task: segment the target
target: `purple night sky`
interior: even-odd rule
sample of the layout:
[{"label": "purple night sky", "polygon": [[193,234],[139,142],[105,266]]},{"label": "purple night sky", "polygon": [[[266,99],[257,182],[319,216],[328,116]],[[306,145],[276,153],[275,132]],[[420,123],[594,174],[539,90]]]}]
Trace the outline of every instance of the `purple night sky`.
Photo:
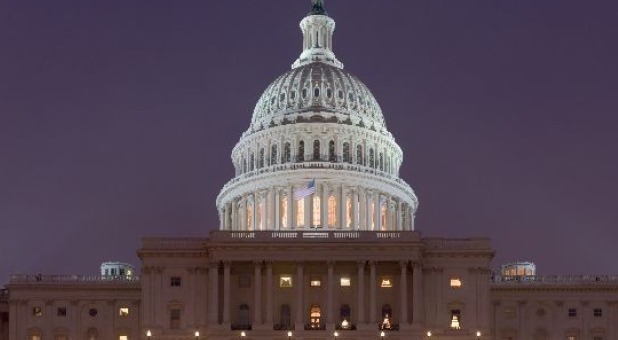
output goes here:
[{"label": "purple night sky", "polygon": [[[0,285],[7,282],[10,273],[96,274],[101,261],[118,260],[139,264],[135,253],[143,236],[204,236],[219,225],[214,201],[219,190],[233,175],[230,151],[249,124],[254,105],[268,84],[287,69],[300,53],[302,36],[297,24],[310,9],[310,0],[142,1],[21,0],[0,2]],[[334,40],[335,52],[346,68],[366,83],[381,104],[389,128],[404,151],[405,160],[400,176],[413,186],[420,200],[416,226],[424,235],[450,237],[489,236],[497,253],[494,265],[518,259],[535,261],[541,274],[618,274],[618,3],[614,1],[527,0],[511,1],[481,0],[473,1],[331,0],[325,6],[338,25]]]}]

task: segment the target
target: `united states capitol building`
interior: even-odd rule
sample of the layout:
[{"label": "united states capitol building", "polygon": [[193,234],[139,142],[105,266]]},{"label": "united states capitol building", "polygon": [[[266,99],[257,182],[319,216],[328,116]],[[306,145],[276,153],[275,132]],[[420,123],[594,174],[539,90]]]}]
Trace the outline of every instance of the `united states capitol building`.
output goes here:
[{"label": "united states capitol building", "polygon": [[220,221],[219,228],[204,238],[144,238],[138,253],[141,260],[140,271],[125,263],[113,262],[103,264],[100,275],[91,277],[73,276],[14,275],[0,295],[0,339],[56,340],[203,339],[248,340],[389,339],[601,340],[618,339],[618,276],[536,276],[534,264],[524,262],[505,265],[500,273],[490,270],[494,251],[488,238],[451,239],[423,237],[413,225],[419,202],[411,186],[398,176],[405,155],[387,128],[385,114],[367,86],[346,70],[332,49],[335,21],[325,13],[322,1],[314,0],[309,14],[301,20],[303,50],[290,69],[275,79],[264,91],[255,108],[248,128],[230,153],[236,174],[222,189],[216,201]]}]

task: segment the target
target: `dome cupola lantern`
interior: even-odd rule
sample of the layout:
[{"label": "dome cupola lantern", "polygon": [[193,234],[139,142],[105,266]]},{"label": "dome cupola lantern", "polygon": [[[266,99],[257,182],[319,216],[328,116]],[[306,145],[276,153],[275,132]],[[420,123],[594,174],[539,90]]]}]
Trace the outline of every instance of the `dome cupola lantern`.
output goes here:
[{"label": "dome cupola lantern", "polygon": [[312,11],[299,23],[304,36],[303,43],[303,50],[300,56],[291,67],[296,68],[314,62],[322,62],[339,68],[343,68],[343,64],[336,58],[332,48],[332,39],[335,28],[335,21],[327,15],[324,9],[324,5],[323,0],[313,0]]}]

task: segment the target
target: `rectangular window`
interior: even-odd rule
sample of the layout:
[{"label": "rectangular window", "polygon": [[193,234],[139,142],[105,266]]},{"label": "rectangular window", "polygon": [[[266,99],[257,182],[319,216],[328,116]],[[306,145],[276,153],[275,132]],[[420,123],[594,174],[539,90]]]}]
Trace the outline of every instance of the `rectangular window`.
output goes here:
[{"label": "rectangular window", "polygon": [[340,282],[340,286],[343,287],[350,287],[351,285],[351,279],[348,277],[341,277]]},{"label": "rectangular window", "polygon": [[120,308],[119,309],[119,316],[128,316],[129,314],[129,308],[127,307],[122,307]]},{"label": "rectangular window", "polygon": [[242,288],[249,288],[250,286],[250,276],[247,274],[240,274],[239,277],[239,287]]},{"label": "rectangular window", "polygon": [[595,308],[593,311],[593,316],[596,317],[602,317],[603,315],[603,310],[600,308]]},{"label": "rectangular window", "polygon": [[170,310],[170,329],[180,329],[180,309],[176,308],[174,308]]},{"label": "rectangular window", "polygon": [[313,287],[321,287],[321,280],[319,279],[311,279],[310,282],[310,286]]},{"label": "rectangular window", "polygon": [[124,335],[120,335],[119,338],[119,340],[128,340],[128,336]]},{"label": "rectangular window", "polygon": [[387,277],[383,277],[381,280],[380,288],[390,288],[392,287],[392,283],[391,278]]},{"label": "rectangular window", "polygon": [[571,317],[576,317],[577,315],[577,309],[575,308],[569,308],[568,311],[568,316]]},{"label": "rectangular window", "polygon": [[58,307],[57,312],[57,316],[61,317],[65,317],[67,315],[67,311],[66,307]]},{"label": "rectangular window", "polygon": [[282,288],[289,288],[293,287],[293,285],[292,276],[288,275],[281,275],[279,279],[279,287]]},{"label": "rectangular window", "polygon": [[450,328],[453,329],[457,329],[457,330],[461,329],[461,310],[457,309],[453,309],[455,310],[451,310],[451,323]]},{"label": "rectangular window", "polygon": [[181,285],[181,277],[177,276],[174,276],[170,278],[170,286],[175,287],[180,287]]},{"label": "rectangular window", "polygon": [[461,279],[456,277],[450,279],[450,287],[453,288],[461,288],[462,284]]},{"label": "rectangular window", "polygon": [[38,317],[42,316],[43,312],[42,314],[42,308],[40,307],[34,307],[32,310],[33,317],[34,316]]},{"label": "rectangular window", "polygon": [[594,335],[593,340],[603,340],[603,337],[599,336],[595,336]]}]

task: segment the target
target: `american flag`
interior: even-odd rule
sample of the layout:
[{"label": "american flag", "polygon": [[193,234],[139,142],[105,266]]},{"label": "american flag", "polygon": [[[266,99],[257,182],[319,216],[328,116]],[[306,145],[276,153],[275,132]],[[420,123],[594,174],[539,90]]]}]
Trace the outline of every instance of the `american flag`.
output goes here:
[{"label": "american flag", "polygon": [[315,179],[314,179],[310,181],[306,184],[306,185],[298,189],[294,192],[294,199],[299,200],[312,194],[315,193],[316,189],[315,184]]}]

